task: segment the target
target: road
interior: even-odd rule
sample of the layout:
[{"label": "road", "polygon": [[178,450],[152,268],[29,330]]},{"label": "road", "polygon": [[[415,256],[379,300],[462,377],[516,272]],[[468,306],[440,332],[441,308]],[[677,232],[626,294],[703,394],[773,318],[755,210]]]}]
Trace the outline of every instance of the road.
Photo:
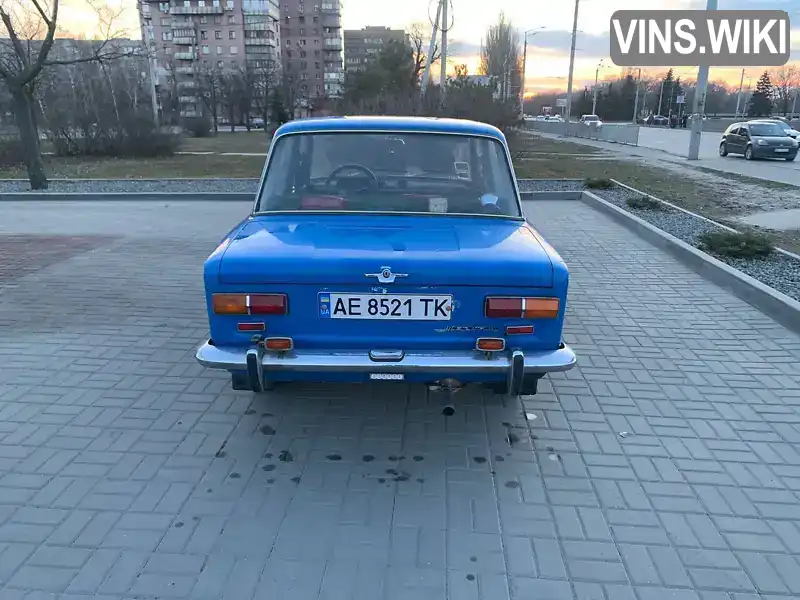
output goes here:
[{"label": "road", "polygon": [[[743,157],[731,155],[724,157],[719,157],[718,150],[721,134],[714,132],[704,132],[701,139],[698,164],[718,170],[738,173],[744,175],[796,185],[800,185],[800,160],[791,163],[781,160],[769,160],[745,161]],[[677,129],[640,127],[639,147],[658,150],[680,157],[687,158],[690,139],[690,129]]]},{"label": "road", "polygon": [[538,396],[511,401],[466,390],[456,397],[456,415],[441,416],[441,398],[419,387],[392,384],[372,387],[299,386],[259,397],[230,390],[226,375],[201,369],[193,359],[194,349],[207,335],[200,266],[223,232],[250,209],[247,203],[63,202],[4,203],[0,232],[0,468],[0,595],[7,599],[88,599],[475,600],[783,600],[800,597],[800,340],[749,306],[580,202],[544,202],[532,207],[532,219],[565,258],[572,272],[566,336],[581,357],[578,369],[546,379]]}]

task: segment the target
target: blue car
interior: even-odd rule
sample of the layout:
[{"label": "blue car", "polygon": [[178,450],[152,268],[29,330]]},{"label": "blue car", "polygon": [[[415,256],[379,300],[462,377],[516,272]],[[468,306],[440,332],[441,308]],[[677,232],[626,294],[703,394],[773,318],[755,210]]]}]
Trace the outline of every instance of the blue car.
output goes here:
[{"label": "blue car", "polygon": [[211,338],[197,350],[196,359],[206,367],[230,371],[233,389],[263,392],[285,382],[415,382],[450,391],[477,383],[504,395],[536,394],[538,380],[548,372],[569,370],[577,363],[574,353],[562,340],[569,272],[560,256],[525,219],[505,137],[496,127],[472,121],[407,117],[333,117],[293,121],[280,127],[274,137],[252,213],[228,234],[204,264],[204,279]]}]

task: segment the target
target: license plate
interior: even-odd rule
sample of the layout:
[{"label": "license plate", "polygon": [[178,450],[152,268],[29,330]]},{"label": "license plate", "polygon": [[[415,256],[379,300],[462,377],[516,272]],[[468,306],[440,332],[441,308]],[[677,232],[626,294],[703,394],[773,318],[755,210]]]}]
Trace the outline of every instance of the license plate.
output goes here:
[{"label": "license plate", "polygon": [[320,318],[380,320],[414,320],[445,321],[451,319],[453,299],[451,295],[414,295],[392,294],[363,294],[319,293],[319,314]]},{"label": "license plate", "polygon": [[789,149],[785,148],[776,148],[775,151],[777,153],[788,153],[789,151]]}]

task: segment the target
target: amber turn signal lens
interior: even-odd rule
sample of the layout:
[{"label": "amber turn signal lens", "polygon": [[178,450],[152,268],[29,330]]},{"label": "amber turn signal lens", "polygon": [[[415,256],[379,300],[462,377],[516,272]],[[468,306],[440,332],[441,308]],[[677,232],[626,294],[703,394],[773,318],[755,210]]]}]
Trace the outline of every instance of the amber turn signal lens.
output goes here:
[{"label": "amber turn signal lens", "polygon": [[280,351],[287,351],[293,349],[293,340],[290,338],[277,338],[268,338],[265,340],[264,345],[267,350]]},{"label": "amber turn signal lens", "polygon": [[505,340],[501,338],[479,338],[476,344],[476,348],[481,351],[500,351],[504,350],[505,346]]},{"label": "amber turn signal lens", "polygon": [[526,298],[523,307],[523,317],[528,319],[539,318],[557,318],[559,310],[559,300],[556,298]]},{"label": "amber turn signal lens", "polygon": [[247,298],[247,294],[213,294],[212,299],[213,310],[215,314],[224,314],[231,315],[248,314]]}]

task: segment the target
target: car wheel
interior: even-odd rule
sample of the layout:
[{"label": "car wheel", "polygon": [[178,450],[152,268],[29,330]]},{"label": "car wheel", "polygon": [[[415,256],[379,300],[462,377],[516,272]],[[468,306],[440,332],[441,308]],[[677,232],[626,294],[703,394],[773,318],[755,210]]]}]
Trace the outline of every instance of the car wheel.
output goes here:
[{"label": "car wheel", "polygon": [[722,142],[719,147],[719,155],[723,157],[727,156],[728,154],[727,147],[725,142]]},{"label": "car wheel", "polygon": [[745,151],[745,152],[744,156],[746,160],[753,160],[754,156],[753,155],[753,150],[751,146],[748,146]]}]

